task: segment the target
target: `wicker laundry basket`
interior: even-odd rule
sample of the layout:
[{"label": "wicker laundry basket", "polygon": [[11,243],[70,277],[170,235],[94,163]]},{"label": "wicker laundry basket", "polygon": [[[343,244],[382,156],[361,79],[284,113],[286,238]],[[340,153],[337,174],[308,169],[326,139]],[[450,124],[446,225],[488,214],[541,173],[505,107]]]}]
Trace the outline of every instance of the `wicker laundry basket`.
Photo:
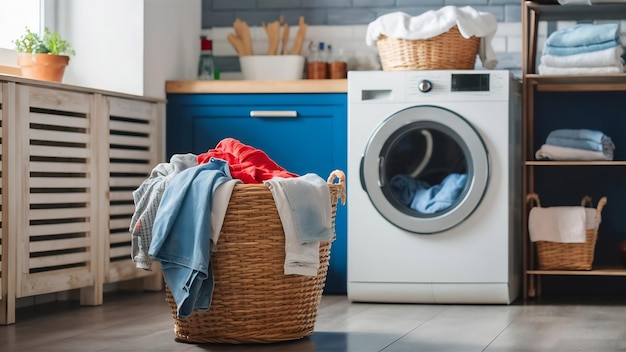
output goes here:
[{"label": "wicker laundry basket", "polygon": [[[539,269],[544,270],[591,270],[592,266],[600,221],[601,212],[607,201],[606,197],[602,197],[598,203],[596,209],[595,228],[586,230],[586,241],[583,243],[567,243],[543,241],[539,241],[535,242]],[[537,194],[532,193],[527,196],[527,201],[537,207],[541,206],[539,198]],[[591,206],[591,197],[585,196],[581,202],[581,206]]]},{"label": "wicker laundry basket", "polygon": [[[180,342],[199,343],[268,343],[299,339],[313,333],[315,323],[328,268],[331,242],[321,242],[319,251],[320,265],[316,276],[284,275],[285,247],[285,235],[271,192],[264,184],[240,184],[235,186],[226,212],[218,243],[217,251],[211,254],[211,263],[215,284],[209,311],[195,311],[187,318],[178,318],[176,302],[166,287],[166,299],[172,312],[176,340]],[[334,226],[338,197],[345,203],[345,174],[337,170],[331,173],[328,179],[332,210],[332,228]]]},{"label": "wicker laundry basket", "polygon": [[393,38],[382,35],[376,40],[383,71],[395,70],[426,70],[449,69],[474,69],[476,58],[479,48],[480,38],[475,36],[468,39],[464,38],[460,33],[456,25],[448,31],[432,38],[421,40],[412,40],[400,38]]}]

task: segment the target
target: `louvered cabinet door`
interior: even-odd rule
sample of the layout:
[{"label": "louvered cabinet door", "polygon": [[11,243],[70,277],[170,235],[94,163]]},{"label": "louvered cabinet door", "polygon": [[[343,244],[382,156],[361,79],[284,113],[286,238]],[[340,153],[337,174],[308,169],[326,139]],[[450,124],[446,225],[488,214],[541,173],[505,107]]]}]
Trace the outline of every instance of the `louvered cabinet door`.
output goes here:
[{"label": "louvered cabinet door", "polygon": [[22,297],[81,288],[88,288],[81,292],[81,302],[85,304],[101,304],[101,282],[97,282],[99,266],[97,252],[98,193],[96,148],[92,142],[94,123],[94,95],[90,94],[19,84],[16,88],[16,126],[11,145],[16,148],[15,158],[10,158],[11,182],[10,193],[15,209],[11,208],[11,221],[16,221],[18,248],[16,297]]},{"label": "louvered cabinet door", "polygon": [[148,271],[137,268],[131,258],[131,235],[129,231],[130,221],[134,212],[134,205],[132,192],[138,188],[144,180],[148,178],[153,168],[159,163],[163,162],[164,152],[163,131],[164,107],[163,103],[137,100],[114,97],[106,97],[108,108],[108,140],[106,144],[108,155],[108,209],[108,230],[107,243],[104,247],[108,252],[105,256],[105,282],[117,282],[132,279],[148,277],[154,280],[150,285],[156,285],[155,290],[160,288],[160,271],[158,271],[158,263],[153,263],[153,271]]}]

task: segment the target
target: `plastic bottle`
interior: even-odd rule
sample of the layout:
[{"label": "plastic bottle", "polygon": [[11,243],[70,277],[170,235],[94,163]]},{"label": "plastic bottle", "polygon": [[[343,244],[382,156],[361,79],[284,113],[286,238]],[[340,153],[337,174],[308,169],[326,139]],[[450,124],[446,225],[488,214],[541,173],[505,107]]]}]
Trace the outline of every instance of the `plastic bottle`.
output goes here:
[{"label": "plastic bottle", "polygon": [[344,54],[342,48],[337,51],[333,51],[329,44],[329,78],[332,79],[343,79],[347,78],[347,60]]},{"label": "plastic bottle", "polygon": [[325,47],[324,42],[320,42],[317,49],[313,48],[307,64],[307,79],[324,79],[328,78],[328,65],[327,61],[325,57],[325,53],[324,49]]},{"label": "plastic bottle", "polygon": [[201,37],[201,51],[199,59],[198,68],[198,79],[203,80],[211,80],[216,79],[216,69],[212,49],[212,40],[208,39],[205,37]]}]

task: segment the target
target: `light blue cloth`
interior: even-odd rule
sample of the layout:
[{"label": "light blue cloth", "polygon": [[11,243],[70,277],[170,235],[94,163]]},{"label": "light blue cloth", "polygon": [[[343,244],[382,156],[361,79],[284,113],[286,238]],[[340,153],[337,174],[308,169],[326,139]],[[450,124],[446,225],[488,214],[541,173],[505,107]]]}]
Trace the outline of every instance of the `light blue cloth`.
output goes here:
[{"label": "light blue cloth", "polygon": [[404,205],[408,206],[412,209],[425,214],[432,214],[446,209],[452,205],[457,199],[464,188],[467,181],[467,174],[461,174],[451,173],[443,179],[440,184],[432,186],[423,181],[414,179],[407,175],[394,175],[390,181],[390,187]]},{"label": "light blue cloth", "polygon": [[600,131],[587,129],[559,129],[549,132],[548,139],[555,137],[559,138],[574,139],[586,140],[598,143],[610,142],[610,138]]},{"label": "light blue cloth", "polygon": [[612,48],[620,45],[619,32],[619,25],[615,23],[598,24],[584,23],[556,31],[549,35],[544,44],[543,55],[565,56],[592,52]]},{"label": "light blue cloth", "polygon": [[545,46],[542,53],[546,55],[561,56],[566,56],[594,52],[616,47],[621,44],[617,40],[607,42],[587,45],[582,46],[568,47],[561,47]]},{"label": "light blue cloth", "polygon": [[[319,176],[313,173],[309,173],[299,177],[289,178],[276,177],[264,182],[272,184],[273,187],[279,187],[283,189],[285,199],[288,203],[289,215],[281,213],[281,220],[284,221],[283,216],[290,219],[293,223],[298,241],[302,244],[331,240],[334,236],[334,232],[331,227],[331,207],[330,194],[327,182]],[[279,199],[275,199],[280,213]],[[277,193],[274,193],[274,197],[277,198]]]},{"label": "light blue cloth", "polygon": [[163,194],[153,226],[152,239],[148,254],[155,260],[160,261],[165,281],[177,305],[177,313],[179,317],[189,317],[194,310],[209,310],[214,285],[212,271],[210,267],[210,238],[211,234],[210,219],[213,194],[216,188],[225,182],[232,179],[227,162],[213,157],[209,162],[184,170],[172,178]]},{"label": "light blue cloth", "polygon": [[576,47],[609,42],[615,42],[618,40],[619,32],[619,28],[618,23],[611,23],[599,24],[583,23],[556,31],[549,35],[544,45],[551,47]]},{"label": "light blue cloth", "polygon": [[606,136],[603,132],[594,130],[584,129],[559,129],[550,132],[546,140],[546,144],[562,147],[581,149],[599,152],[601,152],[606,156],[612,158],[615,147],[610,137]]}]

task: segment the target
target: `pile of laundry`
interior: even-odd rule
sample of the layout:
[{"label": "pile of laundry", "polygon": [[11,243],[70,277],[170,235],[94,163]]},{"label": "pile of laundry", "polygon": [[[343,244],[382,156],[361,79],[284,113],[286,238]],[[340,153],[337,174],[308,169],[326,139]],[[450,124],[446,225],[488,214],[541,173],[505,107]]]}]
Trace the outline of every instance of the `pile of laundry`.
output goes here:
[{"label": "pile of laundry", "polygon": [[619,23],[608,23],[600,24],[584,23],[556,31],[549,35],[545,43],[538,68],[538,74],[598,74],[621,73],[625,71],[624,64],[624,50],[619,37]]},{"label": "pile of laundry", "polygon": [[600,131],[585,129],[558,129],[549,133],[545,143],[537,151],[535,155],[538,160],[566,160],[589,161],[612,161],[613,157],[615,146],[610,137]]},{"label": "pile of laundry", "polygon": [[327,182],[318,175],[311,173],[300,176],[285,169],[272,160],[266,153],[232,138],[226,138],[204,154],[174,154],[168,163],[161,163],[154,168],[149,176],[133,193],[135,209],[129,229],[132,241],[132,258],[138,268],[150,271],[152,260],[160,262],[164,279],[176,302],[179,317],[188,317],[195,310],[205,311],[209,309],[214,283],[210,264],[211,252],[216,250],[227,207],[236,184],[264,184],[272,193],[285,233],[285,274],[316,276],[319,266],[319,242],[333,240],[335,235],[332,225],[331,200]]}]

